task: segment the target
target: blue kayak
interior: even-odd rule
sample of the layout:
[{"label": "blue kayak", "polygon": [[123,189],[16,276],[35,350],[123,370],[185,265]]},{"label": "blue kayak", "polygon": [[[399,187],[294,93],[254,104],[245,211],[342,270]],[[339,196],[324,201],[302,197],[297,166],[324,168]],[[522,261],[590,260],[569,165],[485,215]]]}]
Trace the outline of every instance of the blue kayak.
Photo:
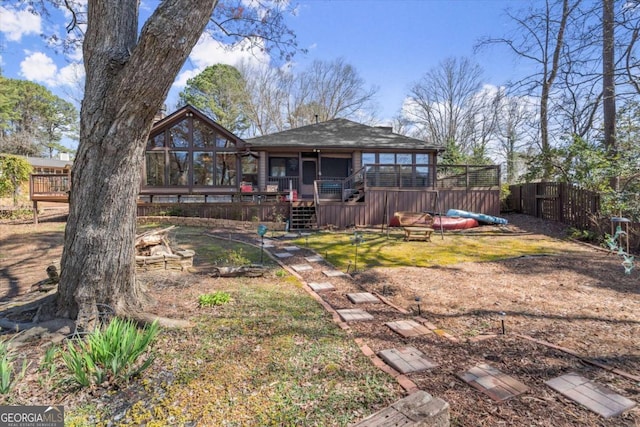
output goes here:
[{"label": "blue kayak", "polygon": [[453,209],[449,209],[446,214],[446,216],[453,217],[471,218],[475,219],[480,222],[491,224],[499,224],[503,225],[509,223],[506,219],[489,215],[479,213],[475,213],[461,210]]}]

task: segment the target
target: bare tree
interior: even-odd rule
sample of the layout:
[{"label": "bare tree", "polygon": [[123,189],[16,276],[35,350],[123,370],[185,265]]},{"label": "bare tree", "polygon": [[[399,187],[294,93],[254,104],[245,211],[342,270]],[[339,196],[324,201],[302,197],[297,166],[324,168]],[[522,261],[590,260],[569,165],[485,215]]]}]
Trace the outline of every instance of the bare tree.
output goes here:
[{"label": "bare tree", "polygon": [[526,155],[527,148],[532,145],[530,131],[535,120],[535,106],[526,97],[510,96],[504,88],[500,88],[496,96],[496,108],[497,114],[495,130],[493,136],[496,142],[495,148],[497,157],[505,162],[505,178],[507,183],[516,183],[520,170],[519,160],[523,159]]},{"label": "bare tree", "polygon": [[517,15],[511,12],[507,12],[507,16],[515,23],[516,28],[512,37],[490,38],[482,41],[480,45],[493,44],[502,44],[507,46],[521,59],[533,62],[537,68],[533,74],[516,83],[520,87],[525,88],[529,94],[538,93],[539,103],[539,123],[542,175],[543,180],[549,180],[553,174],[552,147],[549,132],[549,117],[552,92],[557,78],[566,57],[566,44],[565,37],[569,23],[582,0],[545,0],[543,7],[539,9],[531,8],[525,13],[521,15]]},{"label": "bare tree", "polygon": [[244,104],[246,109],[245,113],[251,122],[250,135],[264,135],[285,129],[284,115],[282,113],[282,106],[287,104],[289,95],[284,89],[282,84],[284,71],[279,68],[271,67],[265,64],[252,64],[248,62],[242,62],[237,66],[246,83],[246,93],[247,99]]},{"label": "bare tree", "polygon": [[366,88],[365,83],[354,68],[342,59],[331,61],[314,61],[309,68],[297,73],[290,69],[276,69],[265,67],[254,67],[243,64],[241,71],[247,83],[250,101],[251,117],[255,122],[255,132],[262,134],[275,130],[280,131],[286,128],[293,128],[317,122],[330,120],[338,117],[349,118],[360,117],[373,110],[373,100],[376,93],[376,88]]},{"label": "bare tree", "polygon": [[477,95],[481,87],[482,68],[467,58],[447,58],[436,67],[427,72],[410,90],[407,114],[423,131],[423,137],[431,143],[448,148],[449,153],[456,151],[467,154],[475,131],[475,117],[480,108],[480,100]]},{"label": "bare tree", "polygon": [[372,104],[377,88],[366,88],[364,80],[353,66],[341,58],[329,62],[316,60],[305,70],[294,78],[292,90],[292,107],[288,112],[292,126],[330,120],[338,117],[347,118],[353,117],[358,113],[372,108]]}]

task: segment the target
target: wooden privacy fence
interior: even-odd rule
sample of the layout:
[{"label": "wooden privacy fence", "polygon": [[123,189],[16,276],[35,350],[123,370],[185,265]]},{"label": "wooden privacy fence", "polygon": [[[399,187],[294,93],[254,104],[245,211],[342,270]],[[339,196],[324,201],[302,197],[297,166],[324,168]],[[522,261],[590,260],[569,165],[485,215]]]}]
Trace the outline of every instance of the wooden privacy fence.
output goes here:
[{"label": "wooden privacy fence", "polygon": [[530,183],[509,186],[510,194],[507,199],[507,206],[510,210],[544,219],[558,221],[582,229],[593,228],[592,215],[598,213],[600,208],[600,195],[595,192],[578,188],[570,184],[564,183]]}]

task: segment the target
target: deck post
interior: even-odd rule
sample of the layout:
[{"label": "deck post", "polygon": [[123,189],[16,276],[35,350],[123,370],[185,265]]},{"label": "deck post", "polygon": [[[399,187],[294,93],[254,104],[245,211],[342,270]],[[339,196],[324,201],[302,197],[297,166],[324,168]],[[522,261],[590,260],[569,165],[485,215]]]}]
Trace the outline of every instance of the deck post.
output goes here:
[{"label": "deck post", "polygon": [[33,220],[35,225],[38,225],[38,203],[35,199],[33,202]]}]

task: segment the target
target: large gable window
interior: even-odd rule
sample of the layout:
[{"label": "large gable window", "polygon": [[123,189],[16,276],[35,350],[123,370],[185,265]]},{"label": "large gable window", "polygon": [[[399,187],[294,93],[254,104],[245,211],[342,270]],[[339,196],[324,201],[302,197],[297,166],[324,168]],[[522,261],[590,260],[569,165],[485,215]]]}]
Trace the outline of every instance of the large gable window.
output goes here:
[{"label": "large gable window", "polygon": [[150,136],[146,150],[146,170],[144,186],[149,187],[157,186],[168,187],[237,187],[239,161],[237,157],[235,143],[219,132],[209,124],[188,112],[183,119],[157,133]]}]

